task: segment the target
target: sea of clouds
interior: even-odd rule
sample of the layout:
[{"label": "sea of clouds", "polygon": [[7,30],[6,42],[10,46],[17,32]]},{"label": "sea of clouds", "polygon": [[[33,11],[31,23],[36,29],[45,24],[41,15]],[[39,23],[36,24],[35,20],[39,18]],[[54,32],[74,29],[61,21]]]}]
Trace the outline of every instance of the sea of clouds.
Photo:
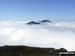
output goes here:
[{"label": "sea of clouds", "polygon": [[60,22],[46,23],[47,24],[43,23],[45,24],[34,25],[30,25],[24,24],[27,22],[15,21],[16,22],[12,21],[0,21],[0,44],[1,46],[6,45],[24,45],[36,47],[44,47],[49,48],[47,47],[60,48],[64,48],[68,50],[75,50],[75,22]]}]

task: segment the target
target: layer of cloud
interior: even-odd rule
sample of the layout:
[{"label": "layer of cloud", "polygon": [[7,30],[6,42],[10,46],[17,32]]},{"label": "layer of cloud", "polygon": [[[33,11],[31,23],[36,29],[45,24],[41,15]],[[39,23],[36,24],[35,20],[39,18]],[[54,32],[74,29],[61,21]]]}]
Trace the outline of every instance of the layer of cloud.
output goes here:
[{"label": "layer of cloud", "polygon": [[68,50],[75,50],[75,43],[74,45],[75,41],[75,22],[59,22],[51,23],[36,25],[26,25],[25,22],[20,22],[6,21],[1,21],[0,24],[0,45],[24,45],[38,47],[44,47],[48,48],[46,47],[61,48],[62,47],[67,49]]}]

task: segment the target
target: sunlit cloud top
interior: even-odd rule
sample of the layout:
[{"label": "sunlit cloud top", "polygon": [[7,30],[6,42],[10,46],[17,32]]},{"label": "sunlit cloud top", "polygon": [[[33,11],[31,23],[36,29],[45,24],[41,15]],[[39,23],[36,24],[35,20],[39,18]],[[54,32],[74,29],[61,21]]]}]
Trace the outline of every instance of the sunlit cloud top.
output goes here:
[{"label": "sunlit cloud top", "polygon": [[36,47],[46,47],[46,48],[50,47],[57,48],[66,48],[68,50],[75,50],[75,22],[55,22],[47,23],[43,23],[36,25],[35,24],[31,25],[25,24],[28,22],[17,21],[13,22],[15,21],[1,21],[0,24],[0,43],[1,47],[3,45],[24,45]]}]

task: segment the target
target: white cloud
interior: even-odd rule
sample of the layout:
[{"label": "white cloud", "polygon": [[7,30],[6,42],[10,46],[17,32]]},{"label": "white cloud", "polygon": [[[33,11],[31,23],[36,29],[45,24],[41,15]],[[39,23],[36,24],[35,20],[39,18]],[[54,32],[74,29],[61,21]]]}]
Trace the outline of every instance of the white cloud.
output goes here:
[{"label": "white cloud", "polygon": [[29,46],[42,47],[46,47],[61,48],[62,47],[67,49],[68,50],[75,50],[75,43],[74,45],[75,41],[75,22],[58,22],[45,24],[37,25],[26,25],[25,22],[20,22],[6,21],[2,21],[4,22],[0,22],[0,45],[25,45]]}]

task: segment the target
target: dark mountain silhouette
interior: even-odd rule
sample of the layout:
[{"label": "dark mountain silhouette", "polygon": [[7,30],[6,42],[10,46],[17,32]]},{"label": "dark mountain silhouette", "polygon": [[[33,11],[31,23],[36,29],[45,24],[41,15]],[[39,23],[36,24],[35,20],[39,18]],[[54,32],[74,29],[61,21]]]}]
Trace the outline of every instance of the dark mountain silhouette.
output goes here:
[{"label": "dark mountain silhouette", "polygon": [[[48,56],[53,55],[59,55],[57,54],[61,51],[63,52],[67,52],[67,50],[63,48],[64,49],[60,49],[50,48],[42,48],[36,47],[22,46],[4,46],[0,47],[0,56],[46,56],[50,55]],[[62,50],[63,50],[64,51],[62,51]]]},{"label": "dark mountain silhouette", "polygon": [[51,21],[49,20],[43,20],[38,22],[47,23],[47,22],[51,23]]},{"label": "dark mountain silhouette", "polygon": [[31,21],[32,22],[28,22],[27,24],[32,25],[33,24],[37,24],[35,25],[40,24],[39,22]]},{"label": "dark mountain silhouette", "polygon": [[51,21],[49,20],[43,20],[38,22],[32,21],[25,24],[31,25],[35,24],[36,25],[43,23],[51,23]]}]

